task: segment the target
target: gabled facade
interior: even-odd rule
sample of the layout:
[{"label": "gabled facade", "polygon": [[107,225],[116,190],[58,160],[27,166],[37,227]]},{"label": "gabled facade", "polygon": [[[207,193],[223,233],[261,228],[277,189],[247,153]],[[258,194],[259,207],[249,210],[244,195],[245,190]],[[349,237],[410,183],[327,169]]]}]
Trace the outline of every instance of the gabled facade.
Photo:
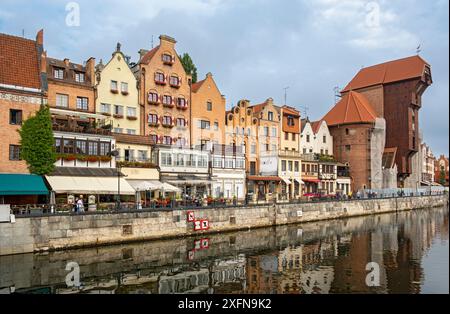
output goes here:
[{"label": "gabled facade", "polygon": [[140,110],[138,96],[137,81],[129,65],[128,57],[123,54],[121,50],[121,46],[118,42],[117,47],[108,63],[105,66],[102,61],[96,66],[95,75],[96,103],[96,112],[105,116],[111,123],[114,134],[115,133],[134,135],[140,135]]},{"label": "gabled facade", "polygon": [[205,79],[192,85],[192,116],[190,126],[190,130],[192,138],[192,143],[195,147],[209,144],[221,145],[225,143],[225,106],[226,102],[225,98],[221,93],[216,84],[211,73],[207,73]]},{"label": "gabled facade", "polygon": [[141,135],[150,136],[155,144],[161,144],[166,146],[183,147],[190,147],[192,143],[190,134],[191,112],[191,77],[186,74],[175,47],[176,43],[175,39],[165,35],[160,35],[160,44],[156,47],[149,51],[143,50],[140,51],[140,59],[137,65],[133,69],[139,85],[139,101],[141,108]]}]

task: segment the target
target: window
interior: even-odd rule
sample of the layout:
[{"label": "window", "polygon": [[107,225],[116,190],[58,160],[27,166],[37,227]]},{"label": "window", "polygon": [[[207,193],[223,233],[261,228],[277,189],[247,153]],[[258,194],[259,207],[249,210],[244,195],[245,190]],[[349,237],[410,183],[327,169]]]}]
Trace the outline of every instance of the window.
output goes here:
[{"label": "window", "polygon": [[292,172],[293,170],[293,162],[292,161],[288,161],[288,170]]},{"label": "window", "polygon": [[249,127],[247,130],[247,135],[250,136],[252,135],[251,129]]},{"label": "window", "polygon": [[212,111],[212,102],[208,101],[206,105],[207,111]]},{"label": "window", "polygon": [[325,150],[325,154],[328,155],[329,155],[329,151],[327,150]]},{"label": "window", "polygon": [[295,161],[294,166],[294,170],[295,172],[299,172],[299,161]]},{"label": "window", "polygon": [[134,129],[127,129],[127,134],[132,135],[136,135],[136,130]]},{"label": "window", "polygon": [[349,130],[347,127],[345,130],[346,135],[349,135]]},{"label": "window", "polygon": [[158,136],[155,134],[151,134],[150,137],[151,143],[154,144],[158,143]]},{"label": "window", "polygon": [[169,63],[169,64],[173,63],[173,60],[171,55],[169,54],[163,54],[162,57],[162,61],[167,64]]},{"label": "window", "polygon": [[160,72],[156,72],[155,75],[155,81],[158,83],[165,83],[165,76],[164,74]]},{"label": "window", "polygon": [[169,153],[161,153],[161,164],[164,166],[171,166],[172,164],[172,155]]},{"label": "window", "polygon": [[166,105],[172,105],[172,96],[168,95],[164,95],[163,98],[163,104]]},{"label": "window", "polygon": [[306,168],[305,170],[305,164],[302,164],[302,173],[305,173]]},{"label": "window", "polygon": [[55,68],[53,74],[54,74],[54,78],[57,79],[64,79],[64,70],[59,68]]},{"label": "window", "polygon": [[322,155],[324,154],[324,150],[322,148],[320,151],[321,156]]},{"label": "window", "polygon": [[292,141],[295,141],[296,139],[296,134],[294,133],[292,133]]},{"label": "window", "polygon": [[351,145],[347,145],[346,144],[345,149],[347,152],[351,151]]},{"label": "window", "polygon": [[264,148],[265,146],[265,151],[270,151],[270,145],[269,144],[265,144]]},{"label": "window", "polygon": [[169,136],[164,136],[163,140],[163,144],[166,145],[172,145],[172,138]]},{"label": "window", "polygon": [[111,82],[111,90],[114,91],[118,91],[118,82],[113,80]]},{"label": "window", "polygon": [[83,140],[77,140],[76,143],[76,152],[74,153],[78,154],[85,155],[87,152],[86,148],[87,142]]},{"label": "window", "polygon": [[293,117],[289,116],[287,119],[287,122],[288,126],[295,126],[295,122]]},{"label": "window", "polygon": [[56,154],[57,153],[61,153],[62,149],[61,140],[60,138],[55,138],[55,142],[54,146]]},{"label": "window", "polygon": [[276,151],[277,149],[277,145],[276,144],[272,144],[272,151]]},{"label": "window", "polygon": [[210,122],[205,120],[201,120],[200,123],[200,128],[203,129],[209,130],[210,128]]},{"label": "window", "polygon": [[75,81],[79,83],[84,83],[85,81],[85,75],[84,73],[76,72],[75,75]]},{"label": "window", "polygon": [[282,171],[285,172],[286,170],[286,160],[282,160],[281,165]]},{"label": "window", "polygon": [[269,121],[273,121],[274,117],[274,116],[273,112],[269,111],[268,114],[268,119]]},{"label": "window", "polygon": [[74,152],[74,140],[72,139],[64,139],[63,144],[64,144],[63,149],[64,153],[67,154],[73,154]]},{"label": "window", "polygon": [[277,137],[277,128],[272,128],[272,137]]},{"label": "window", "polygon": [[264,136],[269,136],[269,127],[264,127],[263,131],[264,129],[264,134],[263,132]]},{"label": "window", "polygon": [[219,123],[218,122],[214,122],[214,130],[217,131],[219,130]]},{"label": "window", "polygon": [[121,85],[121,92],[124,93],[128,93],[128,83],[124,82],[122,82]]},{"label": "window", "polygon": [[124,112],[122,111],[124,111],[124,107],[120,105],[114,105],[114,115],[119,116],[123,116]]},{"label": "window", "polygon": [[149,92],[148,95],[148,101],[151,103],[158,103],[158,94],[154,92]]},{"label": "window", "polygon": [[146,161],[148,159],[147,156],[147,151],[145,150],[138,150],[138,161]]},{"label": "window", "polygon": [[222,166],[222,158],[218,157],[214,157],[213,162],[213,167],[216,168],[221,168]]},{"label": "window", "polygon": [[21,125],[22,123],[22,110],[20,110],[10,109],[10,124],[13,125]]},{"label": "window", "polygon": [[251,154],[256,154],[256,144],[252,144],[251,147]]},{"label": "window", "polygon": [[225,160],[225,168],[232,169],[233,167],[233,159],[227,158]]},{"label": "window", "polygon": [[310,136],[309,133],[306,137],[306,140],[308,144],[310,141]]},{"label": "window", "polygon": [[107,156],[110,152],[110,143],[106,142],[100,142],[100,155],[103,156]]},{"label": "window", "polygon": [[149,114],[148,117],[148,123],[151,124],[158,124],[158,115],[156,114]]},{"label": "window", "polygon": [[326,136],[323,136],[323,143],[326,143],[327,141]]},{"label": "window", "polygon": [[171,76],[170,79],[170,85],[175,86],[179,86],[181,85],[181,81],[179,77],[175,76]]},{"label": "window", "polygon": [[307,149],[305,148],[303,148],[303,154],[306,154],[307,153]]},{"label": "window", "polygon": [[170,116],[163,116],[163,125],[172,125],[172,117]]},{"label": "window", "polygon": [[67,108],[68,106],[69,99],[68,95],[60,94],[56,94],[56,107],[60,107]]},{"label": "window", "polygon": [[21,160],[20,155],[20,146],[18,145],[9,145],[9,160],[14,161],[19,161]]},{"label": "window", "polygon": [[102,103],[100,106],[100,111],[101,113],[105,113],[110,114],[111,112],[111,105],[109,104]]},{"label": "window", "polygon": [[137,117],[136,113],[136,111],[137,113],[136,108],[131,107],[127,107],[127,116],[130,117]]},{"label": "window", "polygon": [[187,104],[185,98],[180,97],[178,98],[177,99],[177,106],[183,108],[187,106]]},{"label": "window", "polygon": [[77,97],[77,109],[82,110],[88,110],[88,98],[82,97]]},{"label": "window", "polygon": [[114,129],[114,133],[120,133],[118,134],[123,133],[123,128],[114,128],[113,131]]},{"label": "window", "polygon": [[180,127],[186,127],[186,120],[183,118],[177,118],[177,126]]}]

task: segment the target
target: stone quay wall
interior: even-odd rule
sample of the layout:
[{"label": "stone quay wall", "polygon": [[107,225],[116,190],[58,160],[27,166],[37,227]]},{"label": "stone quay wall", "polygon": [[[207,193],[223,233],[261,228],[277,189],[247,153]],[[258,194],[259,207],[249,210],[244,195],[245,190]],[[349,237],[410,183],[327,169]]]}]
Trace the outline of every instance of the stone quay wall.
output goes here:
[{"label": "stone quay wall", "polygon": [[274,204],[262,206],[254,206],[230,208],[209,208],[192,210],[196,220],[208,220],[210,229],[202,231],[194,231],[194,222],[188,222],[189,210],[148,211],[107,214],[96,213],[81,215],[53,215],[38,217],[17,218],[15,223],[0,223],[0,255],[7,255],[58,250],[133,242],[165,239],[188,236],[200,236],[207,234],[316,221],[327,220],[399,211],[448,206],[448,195],[378,199],[292,204]]}]

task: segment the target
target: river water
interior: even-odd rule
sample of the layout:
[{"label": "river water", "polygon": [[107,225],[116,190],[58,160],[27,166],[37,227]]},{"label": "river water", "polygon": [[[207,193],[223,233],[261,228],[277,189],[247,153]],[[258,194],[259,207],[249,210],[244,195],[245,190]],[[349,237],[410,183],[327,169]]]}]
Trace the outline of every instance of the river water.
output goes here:
[{"label": "river water", "polygon": [[[79,293],[104,294],[149,293],[153,294],[190,293],[300,294],[357,293],[449,293],[449,249],[448,208],[441,208],[331,221],[253,230],[208,236],[57,252],[42,254],[29,254],[0,257],[0,293],[54,293],[58,294]],[[77,283],[77,264],[80,276],[79,287],[68,287],[66,282]]]}]

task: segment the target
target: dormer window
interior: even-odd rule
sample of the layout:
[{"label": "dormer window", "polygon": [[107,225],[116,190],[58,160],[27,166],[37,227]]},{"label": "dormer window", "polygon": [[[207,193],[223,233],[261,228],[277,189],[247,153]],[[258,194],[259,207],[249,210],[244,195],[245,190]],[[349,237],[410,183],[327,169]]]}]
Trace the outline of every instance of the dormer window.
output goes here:
[{"label": "dormer window", "polygon": [[84,83],[85,81],[85,75],[84,73],[76,72],[75,75],[75,81],[79,83]]},{"label": "dormer window", "polygon": [[166,53],[162,55],[162,60],[164,64],[168,65],[172,65],[174,62],[174,57],[173,59],[172,55]]},{"label": "dormer window", "polygon": [[60,68],[54,68],[54,78],[57,79],[64,79],[64,70]]}]

